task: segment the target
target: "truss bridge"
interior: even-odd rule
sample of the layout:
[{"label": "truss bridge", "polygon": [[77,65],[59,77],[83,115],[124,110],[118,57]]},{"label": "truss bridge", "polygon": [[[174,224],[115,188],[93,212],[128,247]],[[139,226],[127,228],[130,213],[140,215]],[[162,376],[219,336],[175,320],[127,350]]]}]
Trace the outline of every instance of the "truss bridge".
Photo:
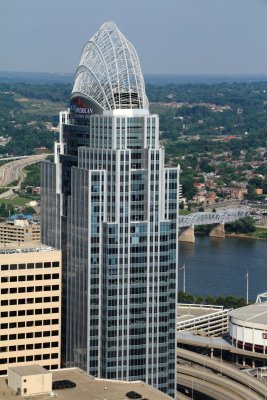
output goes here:
[{"label": "truss bridge", "polygon": [[243,218],[249,215],[249,211],[244,208],[228,208],[213,212],[198,212],[179,216],[179,226],[180,232],[179,241],[195,242],[194,227],[196,225],[215,225],[211,231],[209,236],[218,237],[225,237],[224,224],[233,222],[241,218]]}]

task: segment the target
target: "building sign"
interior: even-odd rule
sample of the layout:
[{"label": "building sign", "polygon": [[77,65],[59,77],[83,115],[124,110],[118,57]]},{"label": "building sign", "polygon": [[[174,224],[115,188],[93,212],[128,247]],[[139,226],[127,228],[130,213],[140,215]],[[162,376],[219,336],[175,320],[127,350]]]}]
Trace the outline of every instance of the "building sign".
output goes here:
[{"label": "building sign", "polygon": [[83,100],[80,98],[79,97],[72,99],[72,100],[70,104],[70,109],[71,113],[74,118],[79,119],[89,118],[90,115],[94,112],[93,108],[87,106]]},{"label": "building sign", "polygon": [[263,332],[262,334],[262,338],[265,339],[267,339],[267,332]]}]

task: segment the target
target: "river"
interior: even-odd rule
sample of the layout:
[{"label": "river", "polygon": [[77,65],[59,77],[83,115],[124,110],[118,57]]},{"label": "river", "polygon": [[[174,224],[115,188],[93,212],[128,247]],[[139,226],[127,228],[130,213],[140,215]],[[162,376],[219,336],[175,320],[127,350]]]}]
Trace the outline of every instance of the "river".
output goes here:
[{"label": "river", "polygon": [[[185,264],[185,286],[186,292],[194,295],[209,296],[226,296],[230,295],[246,298],[246,289],[247,281],[245,276],[248,270],[249,284],[249,301],[255,301],[257,294],[267,291],[267,241],[247,238],[226,237],[225,239],[211,238],[204,236],[198,236],[195,243],[179,242],[179,263],[181,268]],[[179,289],[183,290],[183,276],[184,270],[179,268]]]}]

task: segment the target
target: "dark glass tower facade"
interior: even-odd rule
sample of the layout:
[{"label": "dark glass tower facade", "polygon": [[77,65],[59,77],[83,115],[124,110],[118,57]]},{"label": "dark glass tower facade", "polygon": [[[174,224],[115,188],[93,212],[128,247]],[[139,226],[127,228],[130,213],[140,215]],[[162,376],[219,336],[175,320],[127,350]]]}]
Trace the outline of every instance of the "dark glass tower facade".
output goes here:
[{"label": "dark glass tower facade", "polygon": [[55,162],[44,162],[42,166],[42,241],[63,250],[63,256],[64,354],[65,366],[77,366],[98,377],[144,381],[175,397],[177,273],[178,263],[178,220],[179,168],[164,168],[164,149],[159,142],[159,117],[149,113],[143,78],[135,49],[121,33],[113,22],[108,22],[87,42],[83,50],[74,83],[69,111],[60,113],[60,141],[55,146]]}]

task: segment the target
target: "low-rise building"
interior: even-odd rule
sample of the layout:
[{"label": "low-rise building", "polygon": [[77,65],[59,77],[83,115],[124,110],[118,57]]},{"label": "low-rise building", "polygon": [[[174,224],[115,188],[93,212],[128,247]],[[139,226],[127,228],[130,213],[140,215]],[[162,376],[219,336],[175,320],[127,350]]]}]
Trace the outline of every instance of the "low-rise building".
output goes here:
[{"label": "low-rise building", "polygon": [[256,188],[255,190],[255,194],[258,195],[262,195],[263,193],[263,189],[261,188]]},{"label": "low-rise building", "polygon": [[245,188],[229,188],[230,193],[230,197],[234,199],[243,199],[244,197],[247,193],[247,189]]},{"label": "low-rise building", "polygon": [[0,224],[0,243],[9,243],[13,242],[20,243],[35,241],[40,241],[40,224],[33,222],[32,218],[28,218],[21,214],[16,215],[18,216],[14,216],[14,218],[10,217],[7,221]]},{"label": "low-rise building", "polygon": [[61,292],[61,252],[52,248],[35,242],[18,245],[12,244],[0,244],[0,364],[0,375],[6,374],[9,367],[29,365],[37,363],[48,369],[56,369],[60,367]]},{"label": "low-rise building", "polygon": [[205,196],[205,198],[207,202],[211,202],[216,201],[214,200],[218,197],[217,196],[215,192],[207,192]]}]

